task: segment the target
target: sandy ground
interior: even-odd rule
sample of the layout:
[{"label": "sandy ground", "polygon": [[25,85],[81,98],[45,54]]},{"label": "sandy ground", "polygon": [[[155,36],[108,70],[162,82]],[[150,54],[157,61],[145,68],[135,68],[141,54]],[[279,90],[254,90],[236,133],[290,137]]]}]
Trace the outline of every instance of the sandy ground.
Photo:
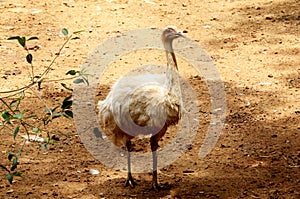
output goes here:
[{"label": "sandy ground", "polygon": [[[162,28],[168,25],[174,25],[185,32],[188,37],[198,42],[214,60],[225,86],[227,103],[226,125],[216,146],[209,155],[202,159],[198,159],[198,152],[209,123],[210,97],[203,77],[192,70],[181,70],[198,95],[202,119],[196,136],[188,151],[173,163],[159,171],[159,182],[170,184],[170,189],[157,192],[149,189],[151,185],[151,173],[134,174],[138,184],[135,189],[122,187],[127,173],[107,167],[94,158],[85,148],[77,134],[74,124],[69,119],[55,120],[49,127],[59,139],[46,151],[35,143],[26,144],[23,148],[19,168],[25,171],[22,178],[16,177],[12,185],[5,180],[5,171],[0,169],[0,198],[152,198],[300,198],[300,144],[299,92],[300,82],[300,31],[300,2],[296,0],[275,0],[271,1],[257,0],[250,1],[236,0],[214,0],[204,1],[186,0],[178,2],[164,1],[107,1],[33,1],[27,0],[10,2],[1,0],[0,5],[1,12],[0,43],[1,56],[0,79],[1,91],[17,88],[29,82],[29,70],[24,58],[27,53],[13,41],[7,41],[8,36],[37,36],[40,40],[32,41],[32,45],[39,45],[40,49],[33,51],[34,61],[37,73],[45,68],[51,61],[65,40],[60,30],[67,27],[69,31],[85,30],[79,34],[80,39],[72,41],[64,48],[49,75],[49,79],[64,78],[67,71],[71,69],[79,69],[88,55],[95,47],[108,38],[133,29],[154,27]],[[44,85],[39,93],[49,105],[53,106],[69,94],[56,81]],[[18,150],[23,138],[13,140],[11,131],[2,128],[0,143],[1,149],[0,164],[8,166],[6,151]],[[123,68],[113,67],[113,72],[108,73],[99,97],[103,99],[114,81],[122,74]],[[41,113],[44,105],[35,97],[29,95],[24,108]],[[117,61],[121,64],[130,63],[144,64],[142,59],[135,60],[130,58]],[[90,169],[99,170],[99,175],[90,175]],[[21,71],[14,75],[6,71]],[[72,82],[64,81],[70,86]]]}]

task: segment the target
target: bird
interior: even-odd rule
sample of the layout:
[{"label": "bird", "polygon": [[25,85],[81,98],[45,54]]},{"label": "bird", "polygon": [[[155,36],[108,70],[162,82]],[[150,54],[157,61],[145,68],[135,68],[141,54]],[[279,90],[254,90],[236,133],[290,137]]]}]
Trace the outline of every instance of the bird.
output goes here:
[{"label": "bird", "polygon": [[103,124],[104,128],[111,129],[113,137],[112,141],[115,145],[125,147],[127,151],[127,178],[125,182],[125,187],[129,186],[133,188],[137,185],[132,176],[131,169],[131,158],[130,154],[133,150],[131,139],[138,135],[148,135],[150,138],[150,142],[153,161],[152,180],[152,188],[157,191],[161,189],[158,183],[157,174],[157,151],[159,147],[158,142],[165,134],[169,126],[176,125],[181,118],[183,106],[180,85],[180,80],[178,74],[178,67],[174,50],[172,45],[174,40],[181,37],[185,38],[185,36],[174,28],[168,27],[162,31],[161,40],[165,50],[167,62],[165,73],[161,74],[143,74],[139,75],[122,77],[112,86],[110,91],[104,100],[100,100],[97,105],[99,122]]}]

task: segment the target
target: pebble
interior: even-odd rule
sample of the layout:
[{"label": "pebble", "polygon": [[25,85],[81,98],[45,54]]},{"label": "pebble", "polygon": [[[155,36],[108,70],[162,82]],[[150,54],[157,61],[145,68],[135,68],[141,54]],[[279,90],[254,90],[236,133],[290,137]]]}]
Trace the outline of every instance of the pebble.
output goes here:
[{"label": "pebble", "polygon": [[100,172],[99,171],[94,169],[90,169],[89,172],[90,174],[94,175],[98,175]]},{"label": "pebble", "polygon": [[7,72],[6,70],[4,74],[7,75],[16,75],[21,74],[21,71],[19,70],[11,70],[13,71],[9,70]]}]

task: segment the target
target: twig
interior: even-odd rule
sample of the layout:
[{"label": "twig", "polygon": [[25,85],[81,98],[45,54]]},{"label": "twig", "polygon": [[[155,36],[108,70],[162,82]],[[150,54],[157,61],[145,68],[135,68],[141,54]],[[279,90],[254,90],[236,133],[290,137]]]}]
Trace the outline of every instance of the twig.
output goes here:
[{"label": "twig", "polygon": [[0,164],[0,167],[6,171],[10,173],[10,170],[9,170],[4,166]]},{"label": "twig", "polygon": [[[48,74],[52,67],[52,66],[56,60],[59,56],[61,52],[65,46],[70,40],[72,37],[72,35],[71,34],[61,47],[58,52],[49,65],[39,77],[35,80],[34,81],[34,76],[32,76],[32,82],[29,84],[25,86],[18,89],[7,91],[1,91],[0,94],[14,93],[14,94],[7,96],[4,97],[8,97],[13,96],[15,95],[15,92],[23,91],[29,88],[43,80],[44,76]],[[34,75],[34,74],[32,70],[32,75]],[[32,69],[33,71],[33,66],[32,65]]]},{"label": "twig", "polygon": [[61,47],[58,52],[49,65],[46,69],[41,75],[38,80],[42,80],[45,75],[49,73],[48,72],[52,69],[51,68],[55,61],[59,56],[61,52],[65,46],[70,40],[72,37],[72,36],[71,34]]}]

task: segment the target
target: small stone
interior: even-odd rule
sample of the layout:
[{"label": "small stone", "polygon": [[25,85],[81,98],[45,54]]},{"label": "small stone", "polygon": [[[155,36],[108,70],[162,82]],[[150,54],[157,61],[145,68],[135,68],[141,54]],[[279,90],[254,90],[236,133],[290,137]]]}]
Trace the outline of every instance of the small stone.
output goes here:
[{"label": "small stone", "polygon": [[265,19],[267,20],[271,20],[274,19],[270,16],[266,16]]},{"label": "small stone", "polygon": [[271,137],[274,138],[278,137],[278,135],[276,134],[272,134]]},{"label": "small stone", "polygon": [[186,146],[187,150],[192,150],[192,145],[191,144],[187,144]]},{"label": "small stone", "polygon": [[55,192],[53,193],[52,194],[53,197],[57,197],[58,195],[59,194]]},{"label": "small stone", "polygon": [[192,170],[184,170],[183,173],[194,173],[194,171]]},{"label": "small stone", "polygon": [[90,169],[89,173],[93,175],[98,175],[100,172],[99,171],[94,169]]},{"label": "small stone", "polygon": [[192,75],[192,78],[196,79],[201,80],[201,75],[200,77],[197,73],[196,75]]},{"label": "small stone", "polygon": [[11,70],[13,71],[8,70],[7,72],[6,70],[4,74],[7,75],[16,75],[21,74],[21,71],[19,70]]},{"label": "small stone", "polygon": [[60,140],[59,137],[57,137],[54,133],[51,138],[52,140],[59,141]]}]

